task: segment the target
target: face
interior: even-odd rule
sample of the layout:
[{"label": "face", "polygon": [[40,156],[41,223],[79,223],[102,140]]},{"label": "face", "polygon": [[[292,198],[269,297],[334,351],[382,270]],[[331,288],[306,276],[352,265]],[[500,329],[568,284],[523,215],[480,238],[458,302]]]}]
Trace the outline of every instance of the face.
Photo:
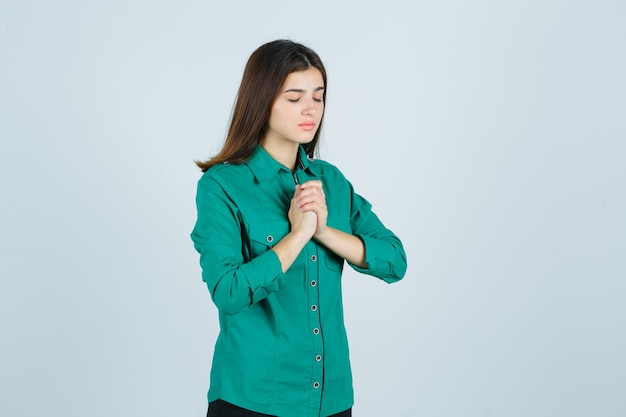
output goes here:
[{"label": "face", "polygon": [[263,144],[272,146],[295,145],[310,143],[318,129],[324,110],[324,84],[322,76],[319,70],[315,68],[310,68],[304,71],[293,72],[288,75],[272,106],[267,131],[263,139]]}]

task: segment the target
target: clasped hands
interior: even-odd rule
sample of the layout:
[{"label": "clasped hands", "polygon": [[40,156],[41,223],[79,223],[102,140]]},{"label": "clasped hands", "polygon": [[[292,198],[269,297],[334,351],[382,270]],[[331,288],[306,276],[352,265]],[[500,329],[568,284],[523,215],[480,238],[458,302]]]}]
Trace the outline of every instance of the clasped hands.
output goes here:
[{"label": "clasped hands", "polygon": [[311,180],[301,184],[297,184],[295,188],[294,196],[291,201],[288,216],[291,225],[292,231],[300,232],[306,234],[309,238],[319,236],[326,231],[328,214],[325,198],[321,181],[317,180]]}]

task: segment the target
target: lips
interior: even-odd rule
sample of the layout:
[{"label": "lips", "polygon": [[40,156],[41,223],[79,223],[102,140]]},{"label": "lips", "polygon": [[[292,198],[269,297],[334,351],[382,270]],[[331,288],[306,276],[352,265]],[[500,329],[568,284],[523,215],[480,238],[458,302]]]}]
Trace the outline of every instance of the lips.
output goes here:
[{"label": "lips", "polygon": [[314,129],[316,125],[314,122],[305,122],[298,125],[300,127],[304,130],[309,131]]}]

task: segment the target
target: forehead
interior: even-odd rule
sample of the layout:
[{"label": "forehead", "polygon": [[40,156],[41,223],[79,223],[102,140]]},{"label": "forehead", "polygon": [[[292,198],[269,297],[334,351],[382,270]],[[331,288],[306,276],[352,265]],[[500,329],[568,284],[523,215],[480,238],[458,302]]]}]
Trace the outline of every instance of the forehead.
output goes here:
[{"label": "forehead", "polygon": [[313,90],[325,86],[321,72],[317,69],[312,67],[306,70],[293,72],[288,75],[283,85],[283,90],[294,88],[309,90]]}]

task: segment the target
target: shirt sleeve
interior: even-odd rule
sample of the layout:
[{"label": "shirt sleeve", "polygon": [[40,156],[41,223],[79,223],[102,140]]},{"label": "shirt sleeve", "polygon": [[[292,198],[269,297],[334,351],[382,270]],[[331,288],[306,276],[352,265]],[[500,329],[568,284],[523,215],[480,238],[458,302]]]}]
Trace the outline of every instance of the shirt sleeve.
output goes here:
[{"label": "shirt sleeve", "polygon": [[197,220],[191,235],[195,248],[199,253],[203,280],[207,285],[213,301],[221,312],[232,315],[245,310],[251,305],[265,298],[272,292],[279,290],[286,282],[279,259],[275,252],[270,250],[244,263],[243,247],[247,243],[243,241],[242,225],[238,208],[218,182],[212,177],[205,174],[198,183],[196,202],[197,208]]},{"label": "shirt sleeve", "polygon": [[401,241],[391,230],[387,229],[372,210],[372,206],[366,199],[355,193],[350,184],[351,200],[351,217],[350,221],[353,235],[357,236],[363,241],[365,248],[365,260],[368,266],[364,269],[350,263],[352,268],[360,272],[378,277],[386,282],[391,283],[398,281],[404,277],[407,267],[406,255]]}]

